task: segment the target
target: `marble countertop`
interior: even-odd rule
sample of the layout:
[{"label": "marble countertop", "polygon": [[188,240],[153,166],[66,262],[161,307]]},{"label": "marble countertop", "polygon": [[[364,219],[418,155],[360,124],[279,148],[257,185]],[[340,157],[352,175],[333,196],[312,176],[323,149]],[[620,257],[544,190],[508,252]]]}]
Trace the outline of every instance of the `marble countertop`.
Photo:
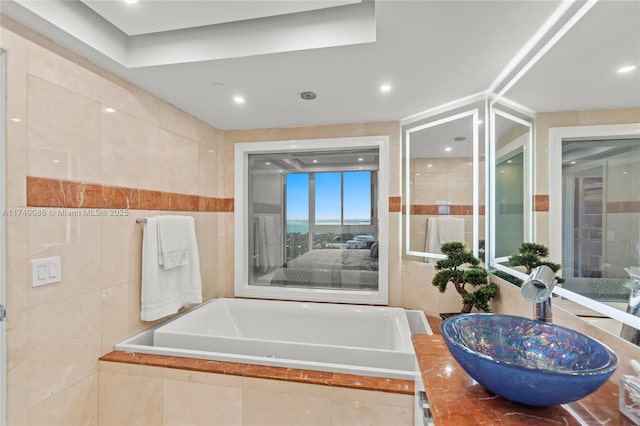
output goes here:
[{"label": "marble countertop", "polygon": [[623,426],[635,424],[618,411],[618,387],[610,381],[605,383],[598,391],[576,402],[548,407],[532,407],[511,402],[490,392],[473,380],[459,365],[453,358],[440,335],[414,334],[412,337],[422,378],[425,386],[436,426],[478,425],[555,425],[618,425]]}]

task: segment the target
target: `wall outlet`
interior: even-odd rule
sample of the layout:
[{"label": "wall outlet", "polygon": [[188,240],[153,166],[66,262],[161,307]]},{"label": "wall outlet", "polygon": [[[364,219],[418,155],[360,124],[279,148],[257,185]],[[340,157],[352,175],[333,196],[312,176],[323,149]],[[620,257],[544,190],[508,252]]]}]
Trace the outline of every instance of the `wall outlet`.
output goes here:
[{"label": "wall outlet", "polygon": [[32,260],[32,287],[36,287],[61,281],[61,257],[50,257],[52,258],[47,258]]}]

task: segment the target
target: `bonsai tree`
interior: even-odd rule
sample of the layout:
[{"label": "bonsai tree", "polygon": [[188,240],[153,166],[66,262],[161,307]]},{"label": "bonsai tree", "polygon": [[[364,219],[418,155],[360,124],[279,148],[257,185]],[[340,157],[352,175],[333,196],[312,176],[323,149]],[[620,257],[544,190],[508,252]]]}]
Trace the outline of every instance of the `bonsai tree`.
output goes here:
[{"label": "bonsai tree", "polygon": [[[527,274],[531,274],[532,270],[539,266],[544,265],[548,266],[554,273],[561,269],[561,265],[556,263],[550,262],[542,259],[548,257],[548,248],[541,244],[533,243],[522,243],[519,249],[519,253],[514,255],[510,259],[510,266],[524,266]],[[565,281],[564,278],[556,277],[559,284]]]},{"label": "bonsai tree", "polygon": [[[488,274],[486,270],[478,266],[480,262],[461,242],[451,242],[441,245],[441,251],[448,257],[437,262],[435,267],[438,271],[432,281],[433,285],[443,294],[450,282],[462,298],[463,306],[460,313],[469,313],[474,307],[485,312],[490,312],[489,301],[499,293],[497,284],[488,282]],[[475,291],[471,291],[467,286],[476,287]]]}]

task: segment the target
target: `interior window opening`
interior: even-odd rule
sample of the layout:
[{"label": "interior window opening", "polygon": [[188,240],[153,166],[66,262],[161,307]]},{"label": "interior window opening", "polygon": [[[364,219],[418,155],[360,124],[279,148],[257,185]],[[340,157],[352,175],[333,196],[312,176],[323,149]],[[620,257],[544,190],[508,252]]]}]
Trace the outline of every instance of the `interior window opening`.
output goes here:
[{"label": "interior window opening", "polygon": [[379,287],[378,247],[379,243],[378,192],[379,169],[378,150],[370,149],[317,152],[249,154],[249,252],[251,260],[248,273],[250,286],[322,289],[336,289],[350,291],[377,291]]}]

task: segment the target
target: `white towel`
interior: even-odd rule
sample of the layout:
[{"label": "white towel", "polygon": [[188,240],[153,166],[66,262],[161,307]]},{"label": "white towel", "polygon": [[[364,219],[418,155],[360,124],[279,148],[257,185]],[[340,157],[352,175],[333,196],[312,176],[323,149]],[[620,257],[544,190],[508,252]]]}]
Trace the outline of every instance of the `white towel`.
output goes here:
[{"label": "white towel", "polygon": [[254,264],[261,272],[266,273],[268,269],[267,239],[266,238],[265,221],[263,216],[254,216],[254,256],[255,261]]},{"label": "white towel", "polygon": [[440,216],[438,219],[438,231],[439,243],[442,244],[455,241],[465,243],[465,227],[464,218],[445,216]]},{"label": "white towel", "polygon": [[189,263],[190,259],[188,235],[190,229],[193,225],[193,218],[188,216],[182,216],[165,215],[161,216],[157,216],[158,252],[158,262],[166,270],[185,265]]},{"label": "white towel", "polygon": [[149,217],[144,228],[142,254],[141,314],[141,320],[146,321],[152,321],[177,312],[184,305],[202,302],[202,290],[197,242],[195,232],[195,222],[192,217],[188,217],[190,225],[186,236],[190,260],[188,264],[165,270],[158,262],[158,221],[156,217]]},{"label": "white towel", "polygon": [[267,262],[267,267],[270,268],[277,266],[279,266],[277,261],[278,247],[278,240],[276,236],[276,227],[275,220],[273,216],[264,216],[264,233],[266,242]]},{"label": "white towel", "polygon": [[276,225],[277,221],[276,217],[267,215],[256,215],[254,218],[254,266],[264,273],[268,272],[268,270],[281,264],[279,250],[279,233]]},{"label": "white towel", "polygon": [[[431,253],[441,253],[440,249],[441,245],[439,235],[439,217],[429,217],[427,220],[426,240],[425,244],[426,252]],[[436,259],[426,257],[425,262],[430,263],[434,263],[438,260]]]}]

